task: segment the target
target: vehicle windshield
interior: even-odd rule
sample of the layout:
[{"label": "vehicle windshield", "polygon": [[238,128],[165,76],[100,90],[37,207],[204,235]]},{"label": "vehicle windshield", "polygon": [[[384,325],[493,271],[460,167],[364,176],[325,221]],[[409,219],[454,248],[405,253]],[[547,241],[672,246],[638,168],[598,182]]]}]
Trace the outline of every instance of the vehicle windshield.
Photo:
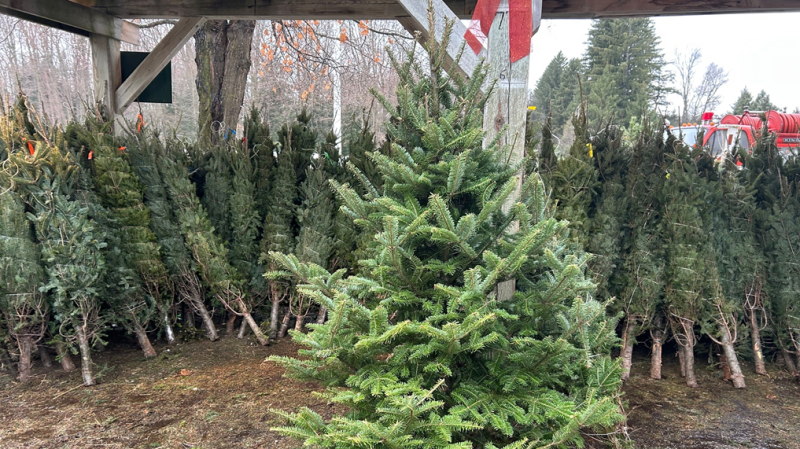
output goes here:
[{"label": "vehicle windshield", "polygon": [[726,148],[727,129],[719,129],[712,134],[707,141],[706,146],[709,150],[710,154],[715,157],[721,156]]},{"label": "vehicle windshield", "polygon": [[698,132],[698,128],[674,128],[669,131],[677,138],[680,139],[687,145],[691,147],[696,144]]}]

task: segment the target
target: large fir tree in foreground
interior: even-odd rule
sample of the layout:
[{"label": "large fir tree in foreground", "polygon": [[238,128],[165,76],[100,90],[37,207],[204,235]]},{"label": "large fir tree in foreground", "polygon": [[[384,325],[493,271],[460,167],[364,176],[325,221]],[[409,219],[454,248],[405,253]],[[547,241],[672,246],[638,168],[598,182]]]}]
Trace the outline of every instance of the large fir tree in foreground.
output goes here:
[{"label": "large fir tree in foreground", "polygon": [[[364,197],[348,186],[334,183],[345,209],[364,232],[373,235],[359,276],[344,277],[344,269],[331,274],[318,265],[300,262],[295,256],[273,253],[273,258],[287,271],[270,276],[290,275],[297,281],[299,292],[329,309],[330,317],[324,325],[311,325],[311,334],[293,333],[303,359],[272,358],[286,366],[290,376],[321,381],[330,387],[328,398],[349,408],[347,414],[328,421],[309,409],[285,415],[290,425],[278,430],[304,440],[307,446],[335,448],[530,447],[581,444],[581,428],[605,429],[621,419],[617,403],[620,369],[607,353],[617,340],[603,305],[591,298],[595,286],[584,274],[587,256],[565,244],[567,223],[552,218],[540,178],[531,175],[508,215],[500,208],[513,192],[519,167],[506,165],[506,149],[482,146],[480,86],[485,77],[485,68],[478,68],[469,81],[442,70],[445,44],[429,45],[430,66],[424,68],[410,53],[408,63],[395,64],[401,78],[396,107],[380,97],[392,118],[387,128],[392,147],[391,155],[372,155],[385,182],[383,194],[367,186]],[[497,302],[494,291],[499,281],[517,278],[517,291],[511,301]],[[514,221],[519,222],[519,233],[507,232]]]}]

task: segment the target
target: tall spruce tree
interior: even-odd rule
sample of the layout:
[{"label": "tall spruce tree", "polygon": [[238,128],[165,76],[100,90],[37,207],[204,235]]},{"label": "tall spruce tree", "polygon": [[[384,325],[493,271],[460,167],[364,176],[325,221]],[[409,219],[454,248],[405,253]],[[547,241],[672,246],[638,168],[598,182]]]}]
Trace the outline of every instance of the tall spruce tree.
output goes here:
[{"label": "tall spruce tree", "polygon": [[[649,18],[627,18],[625,19],[606,19],[593,21],[588,38],[588,44],[584,60],[587,76],[590,80],[588,86],[590,92],[595,92],[595,96],[590,96],[590,104],[601,106],[600,110],[589,109],[589,119],[592,124],[602,119],[608,120],[612,115],[616,123],[628,123],[631,117],[642,115],[664,100],[667,81],[666,65],[659,49],[659,39],[655,32],[654,22]],[[602,102],[596,104],[593,99]]]},{"label": "tall spruce tree", "polygon": [[[331,273],[316,264],[302,263],[295,256],[273,253],[273,257],[298,283],[298,292],[329,308],[330,318],[325,324],[313,326],[310,334],[292,333],[302,346],[302,359],[272,357],[287,367],[288,375],[321,381],[330,387],[328,398],[347,407],[349,414],[327,421],[309,408],[294,414],[281,413],[291,425],[277,430],[301,439],[309,446],[336,448],[445,447],[513,447],[581,444],[580,428],[604,429],[621,419],[616,403],[620,368],[607,354],[617,341],[603,305],[590,298],[594,285],[583,273],[587,255],[571,251],[565,241],[566,224],[551,217],[540,178],[532,176],[524,184],[519,201],[505,214],[501,207],[517,185],[517,167],[506,165],[506,149],[482,148],[482,111],[485,99],[477,94],[486,76],[486,67],[479,67],[468,81],[444,70],[446,41],[429,45],[430,65],[423,69],[411,52],[406,63],[395,64],[401,79],[396,106],[379,96],[393,120],[388,130],[392,144],[391,156],[378,155],[374,159],[385,181],[384,193],[361,196],[350,187],[333,183],[346,209],[363,231],[374,236],[361,275],[344,277],[344,269]],[[499,281],[517,278],[517,290],[512,301],[497,302],[494,291]],[[517,220],[520,231],[512,235],[507,229]]]},{"label": "tall spruce tree", "polygon": [[534,90],[534,97],[536,104],[536,115],[540,117],[551,117],[551,127],[560,135],[565,125],[569,124],[580,102],[579,81],[583,68],[580,59],[567,59],[560,51],[549,64],[543,73]]},{"label": "tall spruce tree", "polygon": [[732,114],[742,114],[747,107],[747,109],[758,110],[753,107],[753,99],[752,95],[746,87],[741,91],[735,103],[731,106]]}]

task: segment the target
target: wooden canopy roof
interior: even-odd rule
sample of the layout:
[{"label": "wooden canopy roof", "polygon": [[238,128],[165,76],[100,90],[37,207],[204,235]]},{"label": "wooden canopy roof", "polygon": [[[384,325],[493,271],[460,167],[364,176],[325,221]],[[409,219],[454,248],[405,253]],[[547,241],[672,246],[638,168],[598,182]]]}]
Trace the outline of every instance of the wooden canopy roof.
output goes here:
[{"label": "wooden canopy roof", "polygon": [[[397,0],[72,0],[89,5],[99,11],[121,18],[175,18],[193,16],[201,16],[209,18],[292,19],[308,18],[323,19],[401,19],[409,15]],[[542,0],[542,18],[597,18],[697,14],[773,12],[800,10],[800,1],[794,0]],[[461,19],[469,19],[478,0],[445,0],[445,4]]]}]

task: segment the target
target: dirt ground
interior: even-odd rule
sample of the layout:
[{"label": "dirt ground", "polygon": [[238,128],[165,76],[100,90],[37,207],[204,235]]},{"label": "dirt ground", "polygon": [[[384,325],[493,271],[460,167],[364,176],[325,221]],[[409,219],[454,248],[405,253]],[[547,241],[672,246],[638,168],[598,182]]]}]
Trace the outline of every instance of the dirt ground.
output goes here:
[{"label": "dirt ground", "polygon": [[226,337],[214,342],[198,340],[173,346],[156,345],[159,357],[146,361],[135,346],[111,346],[93,358],[97,365],[108,369],[96,387],[80,387],[79,373],[65,374],[58,365],[49,371],[37,366],[37,379],[27,386],[12,382],[0,390],[0,448],[204,448],[296,448],[298,443],[269,430],[283,422],[270,409],[293,410],[307,405],[328,418],[334,411],[325,401],[311,393],[322,390],[318,385],[282,379],[283,369],[263,359],[270,355],[296,355],[297,348],[288,338],[268,347],[260,347],[252,341]]},{"label": "dirt ground", "polygon": [[[282,379],[283,369],[263,359],[270,355],[296,355],[297,347],[287,339],[265,348],[250,341],[227,337],[218,342],[194,341],[170,347],[157,345],[159,357],[146,361],[134,345],[113,345],[95,356],[95,363],[106,370],[98,385],[91,388],[80,387],[79,373],[63,373],[58,366],[51,369],[36,367],[37,379],[28,385],[21,385],[0,375],[0,448],[229,448],[294,448],[300,444],[269,430],[282,422],[269,409],[294,410],[302,406],[309,406],[327,418],[336,411],[314,392],[322,391],[318,385]],[[751,376],[752,366],[744,365],[749,389],[738,391],[698,364],[699,389],[691,390],[684,386],[676,359],[665,357],[664,380],[653,381],[646,378],[649,360],[641,356],[635,359],[632,379],[624,386],[629,409],[629,432],[638,448],[800,448],[800,385],[775,366],[768,366],[772,378]]]},{"label": "dirt ground", "polygon": [[634,359],[631,379],[624,385],[625,398],[628,402],[628,426],[630,435],[638,448],[724,449],[737,448],[768,449],[800,449],[800,384],[780,366],[768,363],[767,368],[770,377],[756,376],[752,363],[742,362],[747,389],[737,390],[728,382],[723,381],[719,370],[706,365],[705,360],[695,360],[699,388],[689,389],[680,375],[680,366],[677,358],[665,352],[662,380],[649,380],[649,359],[643,354]]}]

